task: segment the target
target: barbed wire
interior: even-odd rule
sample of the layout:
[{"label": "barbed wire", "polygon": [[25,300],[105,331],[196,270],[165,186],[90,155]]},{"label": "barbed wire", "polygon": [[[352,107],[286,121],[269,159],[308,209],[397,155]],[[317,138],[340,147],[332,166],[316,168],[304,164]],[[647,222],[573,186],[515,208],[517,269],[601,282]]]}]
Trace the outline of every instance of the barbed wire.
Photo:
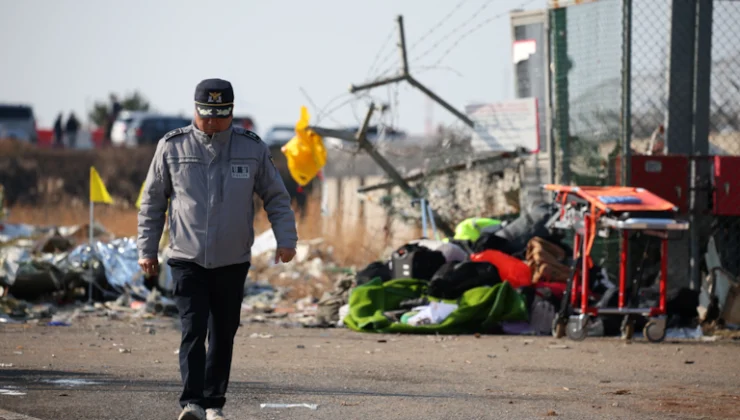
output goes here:
[{"label": "barbed wire", "polygon": [[[382,43],[380,48],[377,52],[374,58],[366,76],[366,79],[369,79],[374,71],[379,67],[383,65],[381,64],[379,59],[389,42],[392,38],[396,32],[396,27],[390,29],[391,30]],[[385,57],[390,57],[390,54],[389,54]],[[387,62],[387,58],[385,59]]]},{"label": "barbed wire", "polygon": [[[431,28],[406,49],[408,53],[418,46],[431,35],[441,28],[445,22],[449,20],[455,13],[462,9],[462,6],[469,0],[461,0],[456,4],[452,10],[435,24],[431,26]],[[382,72],[380,74],[375,80],[377,80],[383,77],[390,72],[400,64],[400,58],[396,58],[391,66]],[[390,51],[384,58],[381,65],[379,67],[385,64],[395,51]],[[394,53],[398,54],[400,53],[396,52]]]},{"label": "barbed wire", "polygon": [[409,51],[413,50],[417,46],[437,30],[443,26],[441,25],[451,18],[455,13],[461,9],[463,4],[469,0],[461,0],[449,13],[434,25],[433,25],[431,29],[423,35],[408,48]]},{"label": "barbed wire", "polygon": [[[338,95],[333,98],[321,109],[317,113],[315,121],[317,125],[325,116],[330,115],[355,100],[355,96],[349,92],[345,92]],[[330,109],[328,107],[338,100],[348,96],[350,97],[334,107]]]},{"label": "barbed wire", "polygon": [[431,71],[438,71],[440,70],[449,72],[454,74],[459,77],[463,78],[465,76],[460,71],[454,68],[447,66],[440,66],[437,65],[433,66],[424,66],[415,68],[415,74],[417,75],[425,73]]},{"label": "barbed wire", "polygon": [[475,19],[476,17],[493,3],[493,1],[486,1],[466,20],[464,21],[448,33],[435,43],[429,48],[420,54],[415,57],[412,61],[417,61],[425,57],[440,46],[443,43]]},{"label": "barbed wire", "polygon": [[[431,67],[437,67],[442,61],[445,58],[466,38],[486,25],[491,23],[501,18],[508,16],[509,11],[497,14],[481,22],[477,25],[465,32],[452,43],[439,59],[432,64]],[[430,48],[415,58],[414,61],[417,61],[433,52],[439,46],[458,32],[465,26],[472,22],[478,15],[493,2],[487,2],[482,6],[466,21],[459,25],[449,33],[442,39],[436,43]],[[523,9],[538,0],[528,0],[518,6],[519,9]]]}]

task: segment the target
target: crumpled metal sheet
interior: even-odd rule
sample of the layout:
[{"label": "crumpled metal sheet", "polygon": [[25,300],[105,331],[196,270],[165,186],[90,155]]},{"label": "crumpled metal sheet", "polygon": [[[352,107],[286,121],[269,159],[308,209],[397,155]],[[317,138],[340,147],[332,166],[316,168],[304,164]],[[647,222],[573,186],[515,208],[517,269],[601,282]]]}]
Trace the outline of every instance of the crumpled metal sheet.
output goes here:
[{"label": "crumpled metal sheet", "polygon": [[0,248],[0,277],[5,278],[5,282],[9,285],[13,284],[18,273],[20,266],[24,261],[28,261],[31,259],[31,255],[28,249],[16,246],[6,247]]},{"label": "crumpled metal sheet", "polygon": [[[92,247],[88,244],[81,245],[66,253],[32,255],[30,247],[14,246],[0,248],[0,276],[6,284],[12,286],[19,274],[36,270],[37,262],[43,262],[50,263],[64,273],[77,272],[87,281],[94,281],[88,274],[91,267],[102,266],[108,285],[116,292],[121,294],[126,293],[145,299],[149,296],[150,290],[145,287],[143,274],[138,265],[138,255],[135,238],[119,238],[109,242],[95,241]],[[172,290],[172,279],[169,266],[162,264],[159,285],[168,291]]]},{"label": "crumpled metal sheet", "polygon": [[[97,260],[103,265],[108,284],[119,293],[127,291],[144,299],[148,297],[150,291],[144,286],[144,276],[138,265],[138,255],[135,238],[120,238],[107,242],[97,241],[93,243],[94,251],[88,244],[77,247],[68,254],[66,263],[79,267],[86,266]],[[169,266],[163,263],[161,275],[170,280]],[[171,280],[163,283],[165,290],[171,290]]]}]

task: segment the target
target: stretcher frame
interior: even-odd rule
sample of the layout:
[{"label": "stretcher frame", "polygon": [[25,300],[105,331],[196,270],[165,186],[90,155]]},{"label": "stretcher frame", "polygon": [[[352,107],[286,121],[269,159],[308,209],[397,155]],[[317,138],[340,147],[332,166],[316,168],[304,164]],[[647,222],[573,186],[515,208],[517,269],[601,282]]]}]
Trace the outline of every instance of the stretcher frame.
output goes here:
[{"label": "stretcher frame", "polygon": [[[554,193],[559,212],[550,222],[550,227],[562,231],[573,231],[573,263],[561,309],[553,321],[552,329],[554,337],[561,338],[566,335],[573,340],[579,341],[586,338],[591,317],[600,315],[625,315],[622,325],[622,338],[631,339],[634,332],[634,317],[641,316],[650,318],[643,330],[644,336],[651,342],[662,342],[666,333],[666,317],[668,250],[669,233],[677,231],[686,231],[689,226],[688,222],[665,216],[677,213],[677,206],[644,189],[631,187],[583,187],[547,184],[543,188]],[[630,233],[636,231],[661,239],[661,252],[658,305],[654,307],[629,307],[626,298],[628,267],[627,259]],[[597,308],[589,305],[589,270],[592,264],[590,253],[596,236],[608,236],[610,230],[620,232],[619,294],[617,308]],[[580,303],[576,298],[580,290]],[[607,203],[615,198],[617,202]],[[637,296],[633,289],[633,299]],[[633,202],[625,201],[633,198]]]}]

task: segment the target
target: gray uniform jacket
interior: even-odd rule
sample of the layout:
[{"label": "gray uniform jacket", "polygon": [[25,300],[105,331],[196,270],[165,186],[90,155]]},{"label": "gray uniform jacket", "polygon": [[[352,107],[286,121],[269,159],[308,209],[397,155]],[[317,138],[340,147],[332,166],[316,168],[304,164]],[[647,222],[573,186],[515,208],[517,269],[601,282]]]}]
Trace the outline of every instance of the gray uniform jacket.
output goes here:
[{"label": "gray uniform jacket", "polygon": [[291,208],[291,199],[273,162],[267,145],[253,132],[236,127],[210,137],[192,125],[169,132],[158,143],[144,186],[138,218],[138,249],[140,258],[156,258],[167,212],[170,225],[170,243],[167,252],[169,257],[194,262],[206,268],[213,268],[250,261],[251,247],[254,240],[253,220],[254,216],[253,192],[262,199],[279,247],[295,248],[297,240],[295,217]]}]

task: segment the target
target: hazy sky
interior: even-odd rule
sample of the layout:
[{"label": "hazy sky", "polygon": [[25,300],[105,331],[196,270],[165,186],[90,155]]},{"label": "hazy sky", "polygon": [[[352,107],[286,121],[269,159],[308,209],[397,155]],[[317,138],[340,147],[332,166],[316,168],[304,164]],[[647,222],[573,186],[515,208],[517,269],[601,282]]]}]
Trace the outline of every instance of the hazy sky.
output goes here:
[{"label": "hazy sky", "polygon": [[[546,0],[313,0],[222,0],[215,2],[184,0],[0,0],[0,57],[0,102],[28,103],[34,106],[40,126],[50,126],[59,111],[86,115],[94,100],[106,99],[109,92],[127,93],[138,88],[159,112],[191,114],[194,86],[203,78],[220,77],[231,81],[235,87],[237,114],[251,114],[262,132],[272,124],[293,124],[298,117],[300,105],[307,105],[314,116],[318,113],[301,92],[302,87],[320,108],[334,98],[347,92],[350,84],[364,82],[380,48],[385,47],[372,78],[397,62],[395,17],[403,14],[412,73],[460,110],[469,102],[502,100],[513,96],[512,80],[511,39],[508,12],[524,5],[527,10],[545,7]],[[397,117],[401,128],[414,132],[423,132],[429,101],[419,92],[403,84],[399,88]],[[322,125],[357,124],[365,109],[359,101],[354,108],[346,105],[322,120]],[[443,69],[429,69],[466,31],[499,15],[465,38],[437,65]],[[434,123],[450,123],[455,119],[436,104],[431,110]],[[373,95],[388,102],[389,88],[372,90]],[[415,47],[416,40],[435,27],[435,31]],[[439,21],[463,3],[445,22]],[[417,56],[434,47],[424,58]]]}]

